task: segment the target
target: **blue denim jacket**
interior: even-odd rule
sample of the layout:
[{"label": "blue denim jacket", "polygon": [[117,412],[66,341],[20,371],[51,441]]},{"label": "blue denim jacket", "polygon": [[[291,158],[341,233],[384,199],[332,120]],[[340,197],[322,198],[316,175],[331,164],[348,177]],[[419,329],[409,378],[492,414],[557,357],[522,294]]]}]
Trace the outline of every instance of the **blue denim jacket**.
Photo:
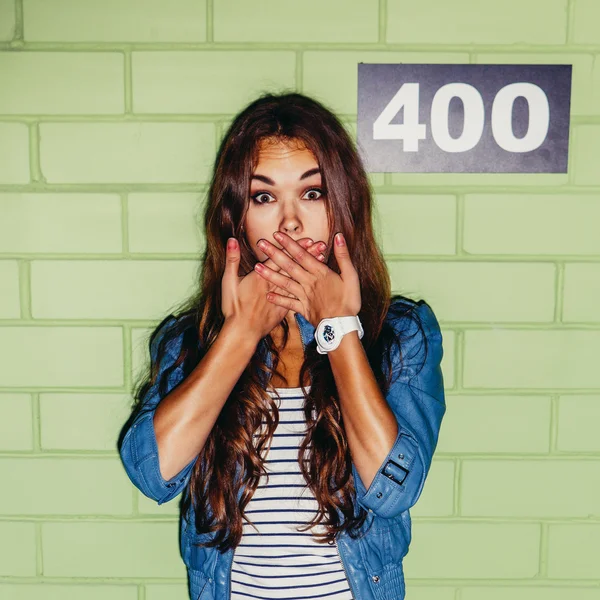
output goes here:
[{"label": "blue denim jacket", "polygon": [[[397,420],[398,432],[396,440],[367,491],[353,463],[352,467],[356,489],[356,515],[361,505],[369,512],[361,530],[362,536],[354,541],[343,531],[336,537],[335,544],[355,600],[404,600],[405,586],[402,562],[411,542],[411,519],[409,510],[420,497],[437,443],[442,419],[446,409],[441,362],[443,353],[441,332],[438,321],[429,305],[421,301],[417,307],[427,339],[427,358],[422,367],[425,349],[420,331],[415,323],[401,323],[406,317],[398,318],[396,330],[402,329],[412,337],[403,347],[403,366],[398,377],[399,359],[397,347],[392,348],[393,379],[386,399]],[[126,471],[133,484],[145,495],[160,504],[170,501],[182,492],[188,493],[187,486],[196,458],[169,480],[164,480],[159,469],[157,444],[153,424],[154,410],[139,414],[127,431],[119,450]],[[215,548],[196,547],[191,544],[208,539],[209,534],[197,535],[194,526],[194,514],[182,515],[180,530],[180,551],[189,575],[190,600],[230,600],[230,579],[234,548],[222,554]],[[315,327],[300,314],[296,313],[304,350],[314,339]],[[181,336],[167,348],[158,375],[178,357],[182,341]],[[154,409],[160,400],[156,382],[143,401]],[[168,392],[180,383],[183,377],[181,364],[171,375],[168,384]],[[258,351],[265,352],[267,347],[262,340]],[[265,360],[272,367],[271,356],[267,353]],[[154,353],[159,340],[155,338]]]}]

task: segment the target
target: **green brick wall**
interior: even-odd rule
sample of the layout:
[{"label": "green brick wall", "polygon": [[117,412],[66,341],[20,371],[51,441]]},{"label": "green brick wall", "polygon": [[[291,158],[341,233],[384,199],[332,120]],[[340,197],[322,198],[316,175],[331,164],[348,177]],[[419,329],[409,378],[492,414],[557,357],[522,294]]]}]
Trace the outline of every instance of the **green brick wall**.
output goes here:
[{"label": "green brick wall", "polygon": [[4,600],[174,600],[187,598],[184,567],[178,549],[178,500],[159,507],[136,491],[124,474],[116,449],[116,437],[129,412],[131,384],[145,361],[149,330],[191,291],[203,242],[201,203],[220,136],[234,113],[263,90],[298,89],[328,103],[356,132],[356,62],[483,63],[565,63],[574,65],[569,174],[372,174],[378,211],[375,224],[397,292],[427,299],[440,319],[444,336],[444,371],[448,409],[425,491],[413,511],[413,541],[404,562],[409,600],[598,600],[600,591],[600,241],[600,0],[327,0],[227,0],[0,0],[0,482],[0,597]]}]

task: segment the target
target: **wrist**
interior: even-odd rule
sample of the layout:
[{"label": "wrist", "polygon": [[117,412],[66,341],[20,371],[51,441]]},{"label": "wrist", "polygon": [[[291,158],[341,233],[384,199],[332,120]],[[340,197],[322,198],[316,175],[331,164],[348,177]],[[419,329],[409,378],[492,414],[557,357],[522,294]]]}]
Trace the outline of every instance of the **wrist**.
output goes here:
[{"label": "wrist", "polygon": [[234,317],[229,317],[225,319],[221,332],[232,338],[239,349],[240,347],[255,350],[261,338],[250,329],[247,323],[239,320],[241,319]]}]

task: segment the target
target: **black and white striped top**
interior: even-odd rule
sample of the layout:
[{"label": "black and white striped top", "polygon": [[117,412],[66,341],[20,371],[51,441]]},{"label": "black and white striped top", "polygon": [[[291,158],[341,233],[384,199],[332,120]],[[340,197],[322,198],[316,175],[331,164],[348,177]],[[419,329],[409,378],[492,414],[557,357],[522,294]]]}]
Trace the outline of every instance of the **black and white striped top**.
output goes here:
[{"label": "black and white striped top", "polygon": [[[235,600],[261,599],[298,600],[318,599],[333,600],[352,600],[351,592],[336,545],[317,543],[309,530],[299,533],[295,528],[308,522],[318,510],[318,504],[311,490],[307,487],[298,463],[298,449],[307,429],[303,411],[304,399],[302,388],[275,388],[279,394],[279,421],[271,445],[265,457],[265,468],[270,474],[268,483],[264,474],[245,512],[256,528],[244,520],[242,538],[234,553],[231,576],[231,598]],[[325,528],[322,524],[312,530],[324,534]],[[278,402],[273,390],[268,390],[269,394]]]}]

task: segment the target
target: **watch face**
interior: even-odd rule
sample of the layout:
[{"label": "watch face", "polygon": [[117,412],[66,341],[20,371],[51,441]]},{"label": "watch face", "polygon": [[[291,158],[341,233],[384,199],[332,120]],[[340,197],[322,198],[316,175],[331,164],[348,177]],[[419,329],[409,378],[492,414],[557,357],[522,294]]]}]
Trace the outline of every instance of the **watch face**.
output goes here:
[{"label": "watch face", "polygon": [[335,332],[331,325],[327,324],[326,324],[323,330],[322,335],[322,339],[327,343],[331,343],[335,338]]},{"label": "watch face", "polygon": [[336,341],[337,337],[335,328],[332,322],[324,321],[319,326],[317,330],[316,335],[318,339],[318,345],[327,350],[331,350],[336,347]]}]

